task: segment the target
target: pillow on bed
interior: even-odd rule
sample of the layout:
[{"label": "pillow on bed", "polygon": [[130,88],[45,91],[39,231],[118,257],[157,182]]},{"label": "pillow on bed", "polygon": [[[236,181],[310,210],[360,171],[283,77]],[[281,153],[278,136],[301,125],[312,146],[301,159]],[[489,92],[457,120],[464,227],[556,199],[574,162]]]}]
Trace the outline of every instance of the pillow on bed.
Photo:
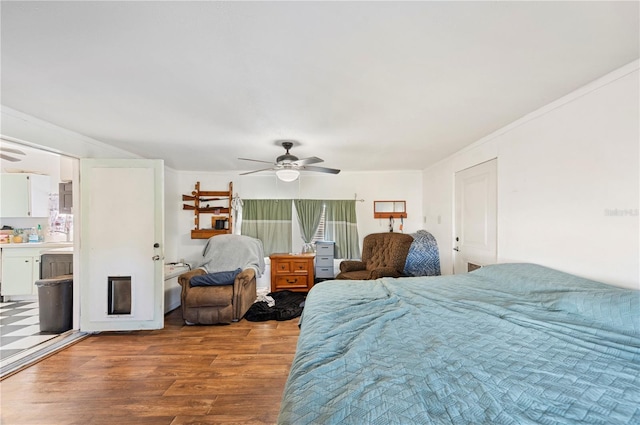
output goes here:
[{"label": "pillow on bed", "polygon": [[242,270],[239,268],[233,271],[227,271],[211,273],[206,274],[202,275],[193,276],[190,281],[191,286],[215,286],[228,285],[233,284],[236,277]]}]

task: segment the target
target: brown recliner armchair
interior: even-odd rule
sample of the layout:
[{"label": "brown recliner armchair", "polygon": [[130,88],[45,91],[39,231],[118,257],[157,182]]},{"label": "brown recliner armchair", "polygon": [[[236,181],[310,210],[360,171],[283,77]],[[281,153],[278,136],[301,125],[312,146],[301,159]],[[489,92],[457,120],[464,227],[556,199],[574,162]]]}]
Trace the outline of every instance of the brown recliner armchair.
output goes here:
[{"label": "brown recliner armchair", "polygon": [[403,273],[406,260],[410,247],[413,241],[413,237],[407,234],[389,232],[387,233],[378,233],[367,235],[363,240],[363,249],[361,261],[353,260],[345,260],[340,263],[340,272],[335,279],[368,280],[384,277],[400,277]]},{"label": "brown recliner armchair", "polygon": [[[256,299],[256,277],[261,275],[264,271],[264,258],[262,242],[258,239],[240,235],[219,235],[209,239],[203,252],[204,262],[200,268],[184,273],[177,280],[182,287],[181,296],[181,305],[183,318],[188,325],[197,324],[227,324],[241,319]],[[217,276],[226,272],[231,272],[237,269],[241,269],[232,283],[209,286],[193,286],[190,281],[196,276]]]}]

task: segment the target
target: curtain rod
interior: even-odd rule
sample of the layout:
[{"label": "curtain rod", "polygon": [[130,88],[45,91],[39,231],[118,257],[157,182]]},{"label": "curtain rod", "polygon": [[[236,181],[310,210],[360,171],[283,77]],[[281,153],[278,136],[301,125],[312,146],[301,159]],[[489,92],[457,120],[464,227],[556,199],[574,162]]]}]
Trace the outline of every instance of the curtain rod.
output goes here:
[{"label": "curtain rod", "polygon": [[[245,200],[297,200],[307,200],[305,199],[317,200],[317,198],[242,198]],[[365,200],[363,199],[353,199],[354,201],[359,202],[365,202]],[[352,200],[350,199],[320,199],[323,200]],[[240,197],[236,195],[236,199]]]}]

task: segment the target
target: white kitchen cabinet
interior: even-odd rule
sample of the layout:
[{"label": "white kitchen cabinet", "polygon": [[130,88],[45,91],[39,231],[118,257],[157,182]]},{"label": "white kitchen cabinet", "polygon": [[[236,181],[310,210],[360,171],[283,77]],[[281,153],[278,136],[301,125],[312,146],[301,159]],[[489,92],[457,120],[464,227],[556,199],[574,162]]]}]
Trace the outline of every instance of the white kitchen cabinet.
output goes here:
[{"label": "white kitchen cabinet", "polygon": [[3,173],[0,177],[0,202],[0,217],[10,218],[13,217],[49,217],[49,194],[51,190],[50,177],[43,175],[23,173]]},{"label": "white kitchen cabinet", "polygon": [[0,281],[0,295],[3,297],[9,297],[12,299],[20,299],[21,297],[37,295],[38,291],[35,282],[40,279],[41,273],[41,256],[45,253],[52,253],[63,247],[63,254],[73,254],[73,247],[68,243],[21,243],[19,244],[3,244],[0,248],[1,264]]},{"label": "white kitchen cabinet", "polygon": [[41,248],[22,248],[20,249],[2,249],[2,256],[1,295],[4,296],[28,295],[37,295],[37,290],[34,283],[39,279],[40,273],[40,256]]}]

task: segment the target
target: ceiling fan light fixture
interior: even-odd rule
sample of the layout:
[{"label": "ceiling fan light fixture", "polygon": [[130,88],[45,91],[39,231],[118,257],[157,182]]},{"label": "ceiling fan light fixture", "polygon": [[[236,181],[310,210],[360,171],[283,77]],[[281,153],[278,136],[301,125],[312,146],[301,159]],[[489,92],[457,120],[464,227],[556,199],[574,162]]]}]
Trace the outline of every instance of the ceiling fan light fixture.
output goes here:
[{"label": "ceiling fan light fixture", "polygon": [[299,174],[300,174],[298,170],[290,169],[280,169],[282,170],[277,170],[276,173],[277,177],[282,181],[287,182],[292,182],[296,180],[299,176]]},{"label": "ceiling fan light fixture", "polygon": [[258,172],[275,170],[277,176],[281,181],[290,182],[297,180],[300,174],[299,171],[301,169],[312,172],[319,172],[333,174],[338,174],[341,170],[311,165],[323,162],[322,159],[314,156],[300,159],[289,152],[290,148],[294,145],[292,141],[283,141],[282,144],[286,151],[284,155],[278,156],[275,163],[267,161],[245,158],[237,158],[241,160],[272,164],[272,167],[245,172],[239,175],[253,174]]}]

